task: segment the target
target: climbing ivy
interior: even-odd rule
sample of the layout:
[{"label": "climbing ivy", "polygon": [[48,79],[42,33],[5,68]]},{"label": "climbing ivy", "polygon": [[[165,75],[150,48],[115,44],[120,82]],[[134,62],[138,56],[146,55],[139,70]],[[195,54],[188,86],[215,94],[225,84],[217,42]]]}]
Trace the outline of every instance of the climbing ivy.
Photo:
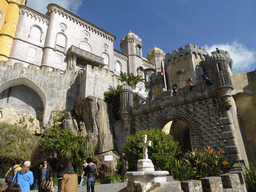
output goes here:
[{"label": "climbing ivy", "polygon": [[123,86],[117,86],[117,88],[116,89],[112,89],[109,91],[104,93],[104,101],[107,103],[110,114],[111,117],[115,120],[119,120],[120,118],[120,97],[121,87]]}]

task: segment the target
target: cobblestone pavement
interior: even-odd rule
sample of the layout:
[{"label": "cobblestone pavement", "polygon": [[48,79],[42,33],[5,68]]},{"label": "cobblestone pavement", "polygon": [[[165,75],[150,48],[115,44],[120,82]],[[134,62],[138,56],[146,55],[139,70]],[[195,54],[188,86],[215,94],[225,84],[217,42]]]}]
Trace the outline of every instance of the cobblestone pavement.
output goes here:
[{"label": "cobblestone pavement", "polygon": [[[122,182],[122,183],[106,184],[99,184],[95,185],[95,192],[126,192],[125,187],[126,189],[127,183],[128,182]],[[77,192],[86,192],[86,186],[82,186],[84,187],[78,187],[78,188]],[[29,192],[38,192],[38,190],[32,190]],[[57,192],[57,188],[55,188],[55,192]]]}]

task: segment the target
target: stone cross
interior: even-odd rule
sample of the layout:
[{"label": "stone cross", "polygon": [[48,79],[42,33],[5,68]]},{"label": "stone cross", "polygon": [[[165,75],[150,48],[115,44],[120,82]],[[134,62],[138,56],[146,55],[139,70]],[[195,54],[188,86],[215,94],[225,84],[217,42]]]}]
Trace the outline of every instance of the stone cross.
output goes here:
[{"label": "stone cross", "polygon": [[151,146],[151,141],[147,141],[147,135],[143,135],[142,137],[143,139],[143,143],[139,143],[139,147],[142,148],[143,148],[143,159],[148,159],[148,148],[146,147]]}]

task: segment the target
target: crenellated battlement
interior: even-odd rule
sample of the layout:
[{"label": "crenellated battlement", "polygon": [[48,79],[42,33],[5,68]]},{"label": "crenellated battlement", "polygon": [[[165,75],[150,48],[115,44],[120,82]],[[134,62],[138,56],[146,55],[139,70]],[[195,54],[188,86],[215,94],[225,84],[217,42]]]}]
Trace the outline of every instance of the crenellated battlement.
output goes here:
[{"label": "crenellated battlement", "polygon": [[165,55],[165,58],[167,62],[170,61],[174,62],[174,59],[176,59],[180,60],[180,58],[182,55],[185,59],[187,54],[194,54],[197,59],[198,56],[202,59],[208,55],[208,53],[205,48],[197,46],[191,45],[193,44],[189,44],[184,47],[186,48],[182,47],[181,47],[177,50],[173,50],[171,54],[170,52]]},{"label": "crenellated battlement", "polygon": [[43,66],[29,65],[26,67],[22,64],[24,63],[16,63],[12,66],[13,65],[9,65],[8,61],[0,61],[0,69],[6,71],[10,72],[14,71],[16,72],[17,70],[29,72],[33,72],[39,74],[37,73],[42,73],[45,75],[54,76],[59,75],[57,76],[62,76],[69,75],[76,76],[78,72],[68,71],[70,70],[62,71],[59,69],[54,68],[46,66]]},{"label": "crenellated battlement", "polygon": [[87,65],[85,69],[81,69],[79,72],[80,75],[83,76],[88,76],[89,73],[91,75],[100,74],[100,76],[103,80],[105,78],[111,80],[116,84],[121,84],[121,82],[120,77],[114,74],[114,72],[110,71],[109,70],[98,66],[88,65]]},{"label": "crenellated battlement", "polygon": [[49,22],[49,17],[45,15],[30,8],[26,6],[22,6],[24,5],[20,6],[20,14],[25,15],[28,17],[30,17],[34,19],[34,20],[38,20],[40,22],[46,23],[48,26]]}]

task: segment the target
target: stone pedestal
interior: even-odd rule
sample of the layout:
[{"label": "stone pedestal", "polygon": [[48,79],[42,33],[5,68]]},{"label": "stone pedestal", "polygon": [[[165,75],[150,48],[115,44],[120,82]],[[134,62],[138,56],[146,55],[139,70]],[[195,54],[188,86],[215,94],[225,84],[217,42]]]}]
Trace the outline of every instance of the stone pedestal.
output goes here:
[{"label": "stone pedestal", "polygon": [[136,171],[132,172],[127,172],[128,181],[127,188],[128,192],[145,192],[149,189],[156,183],[163,183],[167,182],[167,175],[169,175],[169,172],[167,171]]},{"label": "stone pedestal", "polygon": [[139,160],[138,161],[137,166],[137,170],[140,171],[147,171],[151,172],[155,171],[154,166],[151,160],[152,159],[141,159]]}]

